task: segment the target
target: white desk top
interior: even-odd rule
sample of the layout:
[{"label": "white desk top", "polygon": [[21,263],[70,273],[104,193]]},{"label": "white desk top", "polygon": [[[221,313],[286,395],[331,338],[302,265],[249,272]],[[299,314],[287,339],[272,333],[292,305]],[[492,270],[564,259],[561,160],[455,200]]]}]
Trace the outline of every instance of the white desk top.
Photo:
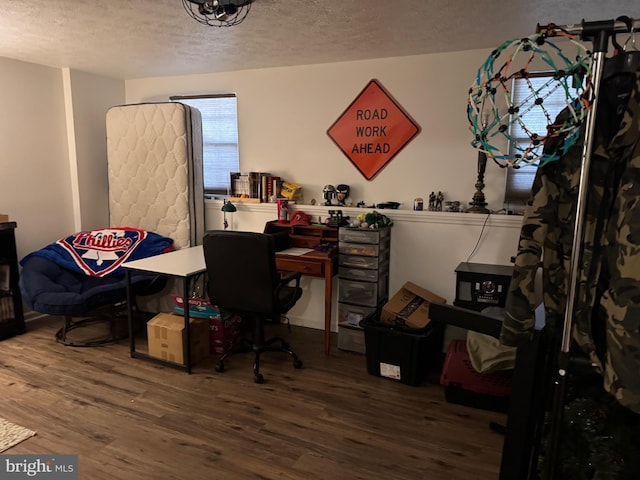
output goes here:
[{"label": "white desk top", "polygon": [[138,260],[123,263],[121,267],[132,269],[145,271],[162,274],[183,277],[187,277],[199,273],[204,272],[206,268],[202,246],[194,246],[196,247],[185,248],[162,254]]}]

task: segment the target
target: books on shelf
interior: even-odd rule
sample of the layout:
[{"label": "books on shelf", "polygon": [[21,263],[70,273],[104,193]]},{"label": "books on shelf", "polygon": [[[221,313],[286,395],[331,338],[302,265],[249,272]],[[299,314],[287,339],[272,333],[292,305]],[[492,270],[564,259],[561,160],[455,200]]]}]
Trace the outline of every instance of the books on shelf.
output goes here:
[{"label": "books on shelf", "polygon": [[230,195],[234,201],[255,203],[260,202],[275,202],[275,200],[280,194],[281,187],[282,183],[280,177],[266,172],[250,172],[246,173],[238,172],[230,172]]}]

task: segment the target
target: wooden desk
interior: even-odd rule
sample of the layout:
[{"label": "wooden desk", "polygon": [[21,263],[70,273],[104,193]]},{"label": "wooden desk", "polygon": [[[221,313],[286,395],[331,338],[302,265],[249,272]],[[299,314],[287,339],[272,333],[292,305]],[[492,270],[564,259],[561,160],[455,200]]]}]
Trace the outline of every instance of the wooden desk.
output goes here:
[{"label": "wooden desk", "polygon": [[330,343],[332,304],[333,276],[337,273],[338,253],[338,228],[321,225],[293,225],[286,223],[279,223],[275,221],[269,221],[265,226],[264,232],[272,234],[285,231],[289,236],[291,241],[291,247],[308,248],[314,248],[323,243],[331,243],[336,245],[328,252],[315,251],[300,255],[288,255],[280,253],[276,253],[276,265],[279,270],[299,272],[314,277],[324,278],[325,288],[324,315],[325,319],[324,330],[324,349],[326,354],[330,354]]},{"label": "wooden desk", "polygon": [[311,252],[301,255],[288,255],[284,253],[276,253],[276,265],[278,270],[299,272],[310,276],[324,278],[325,286],[324,313],[324,350],[327,355],[330,353],[330,345],[332,302],[333,278],[337,271],[337,247],[328,253],[316,251]]}]

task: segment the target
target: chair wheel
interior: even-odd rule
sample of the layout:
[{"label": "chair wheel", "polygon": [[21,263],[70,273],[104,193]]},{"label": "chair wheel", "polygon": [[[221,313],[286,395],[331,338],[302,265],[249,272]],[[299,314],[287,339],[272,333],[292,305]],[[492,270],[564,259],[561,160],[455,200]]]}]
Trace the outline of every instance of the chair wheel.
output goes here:
[{"label": "chair wheel", "polygon": [[293,363],[294,368],[298,369],[302,368],[303,364],[302,360],[296,359]]},{"label": "chair wheel", "polygon": [[221,373],[225,371],[224,363],[220,362],[222,363],[218,363],[215,367],[215,371]]},{"label": "chair wheel", "polygon": [[262,374],[259,373],[254,375],[254,382],[258,384],[262,384],[264,382],[264,378]]}]

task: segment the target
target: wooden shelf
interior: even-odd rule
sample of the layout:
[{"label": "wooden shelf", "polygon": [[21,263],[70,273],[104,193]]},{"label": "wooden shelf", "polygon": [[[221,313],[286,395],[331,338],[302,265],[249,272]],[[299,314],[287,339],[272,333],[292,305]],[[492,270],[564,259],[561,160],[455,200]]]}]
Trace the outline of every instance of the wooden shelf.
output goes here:
[{"label": "wooden shelf", "polygon": [[15,222],[0,222],[0,266],[3,270],[2,286],[0,306],[0,340],[24,333],[25,329],[24,317],[21,294],[18,284],[19,277],[18,266],[18,261],[14,230],[17,226]]}]

